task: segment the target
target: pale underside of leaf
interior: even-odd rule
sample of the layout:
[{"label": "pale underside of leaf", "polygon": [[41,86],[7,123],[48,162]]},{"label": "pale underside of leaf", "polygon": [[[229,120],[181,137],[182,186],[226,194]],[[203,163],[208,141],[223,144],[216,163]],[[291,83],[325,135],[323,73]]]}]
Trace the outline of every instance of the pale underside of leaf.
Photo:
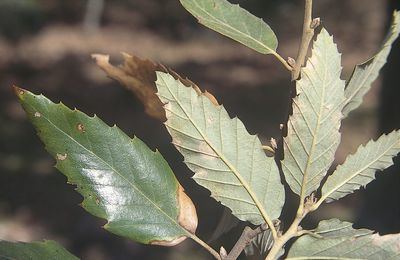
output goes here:
[{"label": "pale underside of leaf", "polygon": [[194,178],[196,182],[210,190],[213,197],[232,210],[233,214],[240,219],[249,221],[255,224],[265,223],[265,216],[275,219],[279,217],[284,201],[284,189],[281,183],[278,168],[273,158],[266,157],[258,137],[248,133],[241,121],[237,118],[231,119],[226,111],[222,106],[218,106],[214,98],[210,98],[210,94],[200,94],[192,88],[185,87],[180,81],[163,72],[157,72],[157,83],[159,97],[165,104],[167,119],[166,126],[172,137],[174,146],[183,154],[186,165],[195,173]]},{"label": "pale underside of leaf", "polygon": [[253,15],[238,5],[231,4],[226,0],[204,0],[200,1],[196,0],[179,0],[182,4],[193,16],[197,18],[200,23],[207,27],[235,40],[252,49],[264,54],[272,54],[276,51],[278,43],[276,36],[270,27],[261,19]]},{"label": "pale underside of leaf", "polygon": [[1,241],[0,239],[0,259],[8,260],[19,259],[31,259],[35,260],[44,259],[53,259],[78,260],[78,258],[71,254],[65,249],[60,245],[57,242],[48,240],[28,243],[22,242],[17,242]]},{"label": "pale underside of leaf", "polygon": [[376,55],[367,61],[363,63],[356,66],[352,75],[346,86],[345,93],[346,100],[345,100],[343,109],[343,113],[345,117],[353,110],[357,108],[362,102],[363,96],[371,89],[371,84],[375,81],[378,76],[380,71],[385,64],[388,56],[391,50],[392,45],[398,37],[400,33],[400,11],[395,11],[393,15],[393,21],[389,33],[380,50]]},{"label": "pale underside of leaf", "polygon": [[[117,127],[110,127],[97,117],[90,117],[77,110],[72,111],[62,104],[55,104],[43,96],[38,96],[24,90],[16,89],[20,101],[39,134],[47,149],[57,160],[56,167],[67,176],[69,183],[77,185],[77,191],[83,195],[84,199],[82,206],[89,212],[94,215],[107,220],[106,229],[114,233],[142,243],[182,241],[182,237],[190,236],[189,232],[180,225],[180,211],[179,204],[180,186],[167,163],[158,152],[153,152],[141,141],[137,138],[131,139]],[[156,190],[155,187],[164,187]]]},{"label": "pale underside of leaf", "polygon": [[332,38],[324,28],[313,45],[312,56],[308,61],[306,67],[302,69],[301,75],[301,79],[297,81],[297,86],[298,96],[293,99],[293,113],[288,122],[288,134],[284,141],[285,157],[282,164],[286,180],[293,191],[301,196],[303,199],[318,188],[321,181],[334,159],[334,155],[340,141],[340,136],[339,129],[342,116],[340,104],[344,101],[344,81],[340,80],[341,68],[341,57]]},{"label": "pale underside of leaf", "polygon": [[375,179],[375,173],[388,167],[393,164],[393,157],[397,155],[400,151],[400,131],[393,131],[391,134],[381,136],[376,142],[372,140],[365,145],[367,146],[360,146],[355,154],[348,156],[343,165],[338,166],[335,172],[330,176],[328,178],[322,188],[322,199],[326,199],[327,202],[340,199],[348,194],[352,193],[363,186],[365,187],[368,183]]},{"label": "pale underside of leaf", "polygon": [[373,234],[373,231],[365,229],[353,229],[351,223],[343,222],[335,219],[321,221],[314,233],[318,236],[305,235],[296,240],[289,251],[287,259],[293,260],[298,259],[369,259],[373,260],[380,259],[399,259],[400,255],[400,234],[389,235],[381,236],[377,234]]}]

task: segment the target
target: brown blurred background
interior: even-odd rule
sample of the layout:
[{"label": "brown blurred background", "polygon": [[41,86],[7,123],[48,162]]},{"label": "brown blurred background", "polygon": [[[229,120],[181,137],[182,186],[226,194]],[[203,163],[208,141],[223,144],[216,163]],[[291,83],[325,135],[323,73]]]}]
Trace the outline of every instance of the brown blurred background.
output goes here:
[{"label": "brown blurred background", "polygon": [[[129,92],[107,77],[90,58],[91,53],[110,54],[112,63],[120,64],[122,51],[161,62],[175,69],[215,95],[232,116],[238,116],[247,126],[250,133],[258,133],[263,140],[280,135],[279,124],[285,122],[292,88],[287,71],[272,56],[263,56],[199,25],[180,5],[178,0],[105,0],[103,7],[100,0],[0,0],[0,239],[25,241],[38,240],[45,238],[57,240],[82,259],[185,259],[189,256],[194,259],[209,259],[208,255],[190,241],[172,249],[139,245],[108,233],[99,227],[105,222],[91,216],[78,206],[81,198],[66,181],[65,177],[53,168],[54,161],[47,155],[11,91],[10,85],[15,84],[37,93],[43,93],[54,101],[62,101],[70,107],[76,107],[89,114],[95,113],[109,124],[115,123],[131,136],[135,134],[153,148],[159,148],[196,204],[200,219],[199,235],[206,240],[211,239],[223,208],[207,196],[209,192],[195,185],[190,178],[191,173],[182,162],[182,158],[174,149],[162,124],[143,113],[143,105]],[[398,0],[317,0],[315,4],[315,16],[320,16],[325,27],[333,34],[343,57],[343,79],[348,79],[354,65],[367,59],[377,50],[385,35],[393,9],[400,8]],[[346,155],[371,138],[400,127],[400,81],[398,77],[400,50],[398,41],[390,57],[390,63],[365,99],[364,104],[342,123],[343,142],[337,154],[337,163],[342,163]],[[376,230],[383,234],[400,232],[400,163],[383,172],[366,190],[362,190],[340,201],[323,207],[321,213],[310,216],[306,224],[313,225],[320,219],[334,217],[355,222],[357,227],[364,227]],[[276,33],[280,42],[279,51],[281,55],[295,57],[302,27],[303,0],[242,0],[237,2],[269,23]],[[237,227],[212,242],[215,249],[224,244],[228,248],[241,232]],[[286,205],[294,205],[290,198]],[[289,217],[292,211],[285,210]]]}]

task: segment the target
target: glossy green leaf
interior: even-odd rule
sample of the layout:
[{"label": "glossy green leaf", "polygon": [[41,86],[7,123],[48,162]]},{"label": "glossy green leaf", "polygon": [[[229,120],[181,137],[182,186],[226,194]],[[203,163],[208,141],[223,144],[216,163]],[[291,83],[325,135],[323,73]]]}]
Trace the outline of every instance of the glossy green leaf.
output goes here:
[{"label": "glossy green leaf", "polygon": [[257,136],[249,134],[241,121],[237,118],[231,119],[225,109],[219,105],[213,96],[182,84],[179,80],[176,80],[170,75],[158,71],[156,83],[159,97],[165,105],[167,119],[166,126],[172,137],[174,146],[183,154],[186,165],[195,173],[194,178],[196,182],[210,190],[213,197],[232,210],[233,214],[240,219],[249,221],[255,224],[265,223],[265,218],[275,219],[279,217],[284,201],[284,188],[281,183],[278,168],[273,158],[268,158],[262,150],[262,146]]},{"label": "glossy green leaf", "polygon": [[400,131],[395,131],[389,134],[381,136],[377,141],[370,140],[365,146],[360,146],[355,154],[348,156],[343,165],[338,166],[336,171],[328,178],[322,188],[322,199],[326,199],[327,202],[339,199],[351,193],[375,179],[375,175],[376,171],[385,169],[393,164],[393,157],[397,155],[400,151]]},{"label": "glossy green leaf", "polygon": [[367,229],[353,229],[351,223],[347,222],[342,222],[335,219],[321,221],[314,233],[316,235],[305,235],[296,240],[290,249],[288,255],[287,260],[310,259],[359,259],[357,260],[366,259],[376,260],[379,259],[399,259],[400,251],[400,234],[380,236]]},{"label": "glossy green leaf", "polygon": [[289,185],[294,192],[300,195],[303,199],[318,188],[322,179],[331,165],[334,159],[334,155],[340,141],[340,135],[339,131],[341,117],[342,119],[341,104],[344,99],[344,81],[340,80],[341,68],[341,57],[332,38],[325,29],[322,29],[315,42],[312,51],[312,56],[308,61],[306,67],[301,70],[301,79],[297,81],[297,88],[298,96],[293,99],[293,113],[288,122],[288,134],[284,141],[285,157],[282,163],[284,174]]},{"label": "glossy green leaf", "polygon": [[70,253],[60,245],[53,241],[48,240],[37,242],[26,243],[22,242],[17,242],[1,241],[0,239],[0,259],[5,259],[32,260],[53,259],[72,260],[76,260],[80,259]]},{"label": "glossy green leaf", "polygon": [[[104,228],[113,233],[143,243],[152,243],[172,245],[181,241],[191,234],[180,225],[186,225],[186,221],[180,222],[188,214],[181,205],[181,199],[186,198],[170,167],[160,154],[151,150],[138,138],[131,139],[118,128],[108,126],[96,116],[90,117],[77,110],[72,111],[63,104],[55,104],[42,95],[35,95],[25,90],[15,88],[16,93],[22,105],[36,129],[48,152],[57,159],[56,168],[66,175],[69,183],[77,185],[77,190],[84,198],[82,205],[87,211],[96,216],[108,220]],[[198,221],[195,214],[193,220]]]},{"label": "glossy green leaf", "polygon": [[193,16],[197,18],[200,23],[207,27],[235,40],[252,49],[264,54],[272,54],[276,51],[278,44],[277,38],[271,28],[261,19],[253,15],[238,5],[231,4],[226,0],[180,0],[185,9],[187,9]]},{"label": "glossy green leaf", "polygon": [[357,108],[362,102],[363,97],[370,89],[372,84],[376,79],[379,75],[379,72],[386,62],[391,49],[393,43],[398,37],[400,33],[400,11],[396,11],[393,15],[393,20],[390,31],[380,51],[373,57],[367,61],[363,63],[356,66],[352,75],[346,87],[345,94],[346,99],[345,101],[345,105],[343,108],[343,113],[345,117],[353,110]]}]

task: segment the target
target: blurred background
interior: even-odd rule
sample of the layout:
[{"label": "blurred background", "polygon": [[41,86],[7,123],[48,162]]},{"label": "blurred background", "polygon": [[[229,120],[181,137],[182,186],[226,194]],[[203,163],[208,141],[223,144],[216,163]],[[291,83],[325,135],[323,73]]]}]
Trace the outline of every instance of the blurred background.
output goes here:
[{"label": "blurred background", "polygon": [[[252,133],[258,133],[262,140],[280,136],[279,124],[286,122],[293,87],[288,73],[273,57],[259,54],[201,26],[181,7],[178,0],[0,0],[0,239],[24,241],[54,239],[66,246],[72,253],[84,259],[185,259],[189,256],[194,259],[209,259],[209,255],[189,240],[174,248],[152,247],[137,244],[118,237],[100,228],[104,221],[89,215],[78,205],[82,199],[66,181],[65,177],[53,168],[54,160],[47,154],[9,87],[14,84],[38,93],[43,93],[54,101],[62,101],[71,108],[76,107],[90,115],[95,113],[110,125],[115,123],[129,135],[135,134],[153,148],[158,148],[166,158],[196,205],[200,219],[199,234],[215,248],[225,245],[227,249],[240,234],[240,228],[235,228],[217,238],[215,232],[224,208],[210,198],[207,191],[195,185],[190,178],[192,174],[182,162],[182,157],[174,150],[163,124],[145,114],[141,102],[101,71],[90,57],[92,53],[111,54],[111,63],[118,64],[122,61],[121,51],[160,62],[176,70],[216,96],[232,116],[238,116]],[[322,18],[322,23],[334,36],[343,57],[343,79],[348,79],[355,65],[371,57],[384,38],[393,10],[400,8],[398,0],[317,0],[314,15]],[[400,127],[400,80],[398,76],[400,57],[400,45],[398,40],[390,56],[389,63],[359,109],[351,113],[342,126],[342,143],[338,152],[336,163],[342,163],[345,157],[371,138]],[[400,232],[400,161],[394,166],[380,174],[375,182],[338,202],[324,206],[320,213],[311,215],[305,224],[312,227],[318,220],[335,217],[354,222],[356,226],[373,229],[383,234]],[[276,33],[280,42],[279,53],[284,57],[295,57],[301,32],[303,11],[303,0],[243,0],[234,1],[269,23]],[[290,195],[286,205],[293,205],[296,197]],[[286,209],[289,220],[293,211]]]}]

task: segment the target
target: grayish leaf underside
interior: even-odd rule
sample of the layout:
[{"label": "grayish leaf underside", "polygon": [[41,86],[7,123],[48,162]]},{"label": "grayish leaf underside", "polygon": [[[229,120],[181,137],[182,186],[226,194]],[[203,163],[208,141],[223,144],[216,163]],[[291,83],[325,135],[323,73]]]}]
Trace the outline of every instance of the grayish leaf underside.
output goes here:
[{"label": "grayish leaf underside", "polygon": [[200,23],[218,32],[239,42],[252,49],[264,54],[275,53],[278,43],[276,36],[270,27],[261,19],[253,15],[238,5],[231,4],[226,0],[204,0],[200,1],[196,0],[180,0],[182,4],[193,16],[197,18]]},{"label": "grayish leaf underside", "polygon": [[296,240],[290,249],[287,260],[302,259],[368,259],[375,260],[400,259],[400,234],[380,236],[367,229],[352,229],[352,223],[346,222],[342,222],[336,219],[327,220],[321,221],[315,232],[319,237],[309,235],[305,235]]},{"label": "grayish leaf underside", "polygon": [[365,146],[360,146],[355,154],[348,156],[343,165],[338,166],[336,171],[328,178],[322,189],[322,196],[325,197],[328,202],[339,199],[351,193],[375,179],[375,175],[376,171],[382,170],[392,165],[393,163],[393,157],[397,155],[400,151],[400,131],[395,131],[390,134],[381,136],[377,141],[370,140]]},{"label": "grayish leaf underside", "polygon": [[353,110],[357,108],[362,102],[363,96],[371,89],[371,84],[375,81],[378,76],[381,69],[385,64],[393,43],[398,37],[400,33],[400,11],[396,11],[393,15],[393,20],[390,31],[385,41],[379,52],[373,57],[367,61],[363,63],[356,66],[352,75],[346,87],[345,94],[346,99],[345,101],[345,105],[343,108],[343,113],[345,117]]},{"label": "grayish leaf underside", "polygon": [[298,95],[293,101],[293,113],[288,122],[288,134],[284,141],[285,157],[282,164],[286,179],[292,190],[303,198],[316,190],[319,186],[321,181],[334,159],[334,155],[340,141],[340,136],[339,129],[342,116],[340,104],[344,101],[344,81],[340,80],[341,68],[341,57],[332,38],[324,28],[313,45],[312,56],[308,61],[306,67],[301,70],[301,79],[297,81],[297,87]]},{"label": "grayish leaf underside", "polygon": [[161,72],[157,72],[157,84],[159,98],[165,103],[166,116],[168,120],[165,124],[172,137],[174,146],[183,154],[186,165],[195,173],[194,178],[196,182],[210,190],[213,197],[232,210],[233,214],[242,220],[249,221],[255,224],[260,224],[265,222],[260,211],[265,210],[270,218],[279,218],[284,201],[284,189],[281,183],[278,168],[273,158],[268,158],[263,151],[261,144],[257,136],[249,134],[240,120],[236,118],[231,119],[223,107],[214,105],[205,95],[200,95],[192,88],[187,87],[169,75]]}]

